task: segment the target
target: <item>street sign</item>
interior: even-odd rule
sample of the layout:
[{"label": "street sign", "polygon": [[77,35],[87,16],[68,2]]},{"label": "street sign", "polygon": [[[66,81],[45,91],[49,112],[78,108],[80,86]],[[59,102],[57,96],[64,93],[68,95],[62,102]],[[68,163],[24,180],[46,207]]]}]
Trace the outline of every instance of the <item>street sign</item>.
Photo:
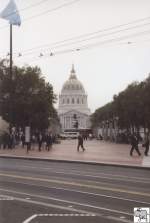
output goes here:
[{"label": "street sign", "polygon": [[28,143],[30,142],[30,128],[31,127],[27,126],[25,128],[25,142]]}]

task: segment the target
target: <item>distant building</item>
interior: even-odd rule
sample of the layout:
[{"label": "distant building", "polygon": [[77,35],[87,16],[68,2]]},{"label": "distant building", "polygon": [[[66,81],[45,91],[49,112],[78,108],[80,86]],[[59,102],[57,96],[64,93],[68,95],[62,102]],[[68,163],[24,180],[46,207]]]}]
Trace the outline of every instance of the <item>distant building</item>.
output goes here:
[{"label": "distant building", "polygon": [[89,117],[91,113],[89,107],[88,109],[87,95],[84,88],[82,84],[77,78],[74,68],[74,64],[72,67],[71,72],[69,78],[64,84],[62,88],[61,92],[59,96],[59,100],[58,113],[60,120],[62,131],[67,131],[75,129],[81,130],[85,130],[90,129],[90,122]]}]

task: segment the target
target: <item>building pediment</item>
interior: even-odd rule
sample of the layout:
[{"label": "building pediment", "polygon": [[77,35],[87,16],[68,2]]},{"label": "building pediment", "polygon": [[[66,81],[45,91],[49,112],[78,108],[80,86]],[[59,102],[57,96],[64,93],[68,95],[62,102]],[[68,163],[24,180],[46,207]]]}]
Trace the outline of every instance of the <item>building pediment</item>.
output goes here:
[{"label": "building pediment", "polygon": [[73,116],[74,114],[79,115],[89,116],[87,114],[80,112],[77,110],[74,109],[60,114],[60,115],[64,115],[67,116],[65,115]]}]

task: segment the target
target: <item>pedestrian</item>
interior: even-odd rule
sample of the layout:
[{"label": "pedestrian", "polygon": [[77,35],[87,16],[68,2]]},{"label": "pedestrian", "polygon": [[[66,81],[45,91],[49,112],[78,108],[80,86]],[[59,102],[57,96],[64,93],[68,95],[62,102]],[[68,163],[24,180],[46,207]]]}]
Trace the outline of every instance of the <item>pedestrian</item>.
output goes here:
[{"label": "pedestrian", "polygon": [[4,132],[2,136],[2,139],[3,149],[5,149],[9,147],[9,134],[6,132]]},{"label": "pedestrian", "polygon": [[79,132],[78,139],[78,140],[77,150],[78,152],[81,145],[82,150],[85,151],[85,149],[83,145],[83,137]]},{"label": "pedestrian", "polygon": [[8,147],[9,149],[13,149],[14,147],[14,133],[11,132],[9,135],[9,146]]},{"label": "pedestrian", "polygon": [[49,151],[52,146],[52,136],[49,132],[46,137],[46,150],[48,150]]},{"label": "pedestrian", "polygon": [[31,137],[31,143],[33,151],[35,149],[36,139],[35,135],[33,133]]},{"label": "pedestrian", "polygon": [[41,150],[41,149],[43,141],[43,137],[41,133],[39,133],[38,138],[38,148],[40,152]]},{"label": "pedestrian", "polygon": [[21,140],[22,146],[24,149],[25,143],[25,135],[22,131]]},{"label": "pedestrian", "polygon": [[144,144],[143,142],[142,146],[145,147],[145,153],[144,151],[145,156],[148,156],[149,148],[150,143],[149,136],[147,133],[144,140]]},{"label": "pedestrian", "polygon": [[136,134],[132,134],[134,135],[131,135],[130,142],[131,140],[131,147],[132,145],[130,152],[130,156],[132,156],[134,148],[140,157],[141,155],[141,154],[138,148],[138,136],[137,138]]}]

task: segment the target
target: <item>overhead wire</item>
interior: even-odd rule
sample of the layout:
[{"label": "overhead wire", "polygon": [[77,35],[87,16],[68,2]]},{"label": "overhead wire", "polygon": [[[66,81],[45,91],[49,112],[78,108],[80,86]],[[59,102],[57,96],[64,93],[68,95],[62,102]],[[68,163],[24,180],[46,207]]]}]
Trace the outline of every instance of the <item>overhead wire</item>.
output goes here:
[{"label": "overhead wire", "polygon": [[[79,43],[86,42],[90,40],[91,40],[103,37],[108,36],[119,33],[125,31],[133,30],[133,29],[141,27],[141,24],[140,26],[139,25],[131,27],[130,27],[123,29],[114,31],[109,33],[105,33],[100,35],[88,38],[80,40],[79,40],[72,42],[67,43],[67,42],[64,44],[60,44],[59,46],[58,42],[59,43],[58,41],[56,46],[56,42],[51,44],[50,46],[49,44],[49,48],[51,46],[51,50],[54,49],[61,48],[67,46],[74,45]],[[25,52],[27,52],[23,54],[23,52],[22,53],[23,56],[34,54],[37,52],[38,48],[39,47],[35,48],[33,49],[35,50],[24,51]],[[42,49],[42,52],[44,52],[48,50],[49,51],[50,49],[48,48],[44,49]],[[142,24],[142,29],[145,25],[149,25],[150,23],[145,23],[147,24]],[[60,43],[62,42],[61,40]],[[109,39],[108,41],[110,41]]]},{"label": "overhead wire", "polygon": [[[59,42],[60,41],[53,43],[52,43],[46,46],[48,47],[48,48],[44,49],[42,47],[32,48],[25,51],[22,51],[22,53],[25,52],[25,53],[23,54],[26,55],[32,54],[36,51],[34,50],[39,50],[40,48],[44,51],[45,50],[49,50],[49,49],[50,46],[52,50],[54,48],[56,48],[54,49],[64,47],[66,46],[73,45],[75,44],[84,42],[95,39],[108,36],[119,33],[125,31],[127,31],[135,29],[142,27],[143,28],[145,26],[150,25],[150,23],[146,23],[146,24],[139,25],[131,27],[130,27],[123,29],[114,31],[109,33],[105,33],[100,35],[90,37],[85,39],[77,40],[73,42],[65,41],[64,40]],[[28,51],[30,52],[26,53]],[[62,42],[67,42],[65,43]],[[64,44],[61,44],[62,43]]]},{"label": "overhead wire", "polygon": [[[55,49],[58,48],[67,46],[79,43],[88,41],[93,39],[102,37],[107,36],[121,32],[138,28],[149,25],[150,23],[139,24],[135,26],[131,27],[128,27],[124,29],[114,31],[110,33],[100,34],[102,35],[96,36],[91,36],[94,35],[105,32],[120,28],[120,27],[127,26],[137,23],[141,23],[142,22],[150,19],[150,17],[144,17],[146,18],[139,19],[126,23],[120,25],[114,26],[96,31],[85,34],[80,35],[75,37],[70,38],[60,41],[55,42],[50,44],[43,45],[25,50],[24,51],[20,53],[19,51],[18,56],[21,57],[23,52],[29,52],[27,51],[31,51],[28,54],[30,54],[36,53],[32,51],[35,50],[36,50],[41,48],[45,46],[46,47],[54,46]],[[74,0],[74,1],[67,3],[65,3],[55,8],[46,11],[49,12],[53,10],[57,10],[58,9],[74,3],[81,0]],[[20,10],[25,10],[30,8],[33,7],[37,6],[37,4],[42,4],[43,2],[44,1],[40,1],[40,2],[35,5],[36,4],[33,4],[25,8],[24,8]],[[84,39],[80,39],[83,37],[88,37],[90,38]],[[43,14],[44,13],[40,13],[40,14],[34,16],[39,16]],[[49,50],[48,48],[44,50]],[[75,42],[70,42],[70,41],[74,41]],[[27,19],[31,19],[31,16],[30,18]],[[49,0],[44,0],[47,1]],[[91,37],[89,37],[90,35]],[[17,54],[16,52],[15,54]],[[76,40],[78,41],[75,41]],[[69,42],[71,43],[68,43]]]},{"label": "overhead wire", "polygon": [[[74,0],[66,3],[64,3],[60,5],[45,11],[43,11],[43,12],[36,15],[34,15],[24,19],[23,21],[22,19],[22,23],[35,18],[45,15],[57,10],[73,4],[79,1],[82,1],[80,0]],[[5,26],[0,27],[0,30],[6,28],[10,26],[7,25]],[[25,8],[21,10],[27,10]],[[15,12],[13,13],[11,14],[13,14],[17,13]],[[29,6],[28,9],[30,8]],[[48,0],[44,0],[46,1]],[[18,11],[19,13],[19,10]]]},{"label": "overhead wire", "polygon": [[[117,37],[110,39],[99,42],[94,43],[90,44],[88,43],[85,45],[83,45],[76,47],[76,51],[77,49],[78,51],[84,48],[95,47],[93,46],[99,44],[97,43],[104,44],[109,43],[115,41],[119,41],[133,37],[137,37],[138,36],[150,34],[150,30],[146,30],[142,32],[138,32],[131,34],[119,37]],[[32,51],[31,52],[23,54],[19,52],[19,53],[15,55],[18,55],[18,57],[31,55],[36,53],[38,52]],[[46,50],[47,50],[50,51],[50,49],[45,49],[45,50],[41,50],[43,51],[39,54],[40,57],[44,56]],[[58,48],[60,48],[63,46],[61,45],[62,46],[57,46],[53,48],[51,48],[51,55],[52,54],[53,54],[52,52]],[[75,43],[84,42],[88,40],[83,40],[81,41],[73,42]],[[67,44],[63,45],[64,48],[64,46],[68,46],[71,44]],[[122,30],[121,30],[119,31],[124,31]],[[111,33],[110,33],[108,34],[113,34]],[[74,49],[73,51],[75,51]],[[62,51],[63,53],[63,50]]]},{"label": "overhead wire", "polygon": [[[43,54],[34,60],[32,61],[32,57],[30,61],[31,62],[32,62],[39,59],[49,58],[47,57],[49,57],[58,55],[63,54],[74,52],[80,51],[92,48],[94,47],[103,45],[111,43],[120,41],[132,37],[150,34],[150,30],[148,30],[146,31],[133,33],[133,34],[128,35],[120,37],[107,40],[99,42],[94,43],[92,44],[82,45],[78,47],[75,48],[65,49],[58,51],[54,51],[50,53],[43,55],[45,54]],[[132,42],[127,42],[128,44]]]},{"label": "overhead wire", "polygon": [[[61,44],[62,42],[62,44],[66,42],[69,42],[73,40],[80,39],[83,37],[87,37],[92,35],[101,33],[113,30],[114,29],[116,29],[120,27],[127,26],[127,25],[137,23],[138,20],[132,22],[121,24],[122,25],[113,26],[108,28],[102,29],[97,31],[84,34],[70,38],[65,39],[60,41],[52,42],[54,43],[45,44],[35,47],[25,50],[21,51],[24,52],[26,52],[36,50],[41,48],[42,49],[48,47],[50,47]],[[138,28],[144,26],[150,25],[150,22],[142,24],[140,24],[133,27],[129,27],[122,30],[118,30],[111,32],[113,33],[103,34],[104,36],[107,35],[111,35],[111,34],[128,30]],[[98,38],[96,37],[91,37],[91,39],[94,38]],[[147,18],[150,19],[150,17]]]},{"label": "overhead wire", "polygon": [[[10,13],[5,17],[7,18],[9,16],[14,14],[19,13],[22,11],[24,11],[30,9],[34,7],[36,7],[50,0],[43,0],[34,4],[32,4],[26,7],[15,11],[15,12]],[[7,25],[5,26],[0,27],[0,29],[6,28],[10,26]]]}]

